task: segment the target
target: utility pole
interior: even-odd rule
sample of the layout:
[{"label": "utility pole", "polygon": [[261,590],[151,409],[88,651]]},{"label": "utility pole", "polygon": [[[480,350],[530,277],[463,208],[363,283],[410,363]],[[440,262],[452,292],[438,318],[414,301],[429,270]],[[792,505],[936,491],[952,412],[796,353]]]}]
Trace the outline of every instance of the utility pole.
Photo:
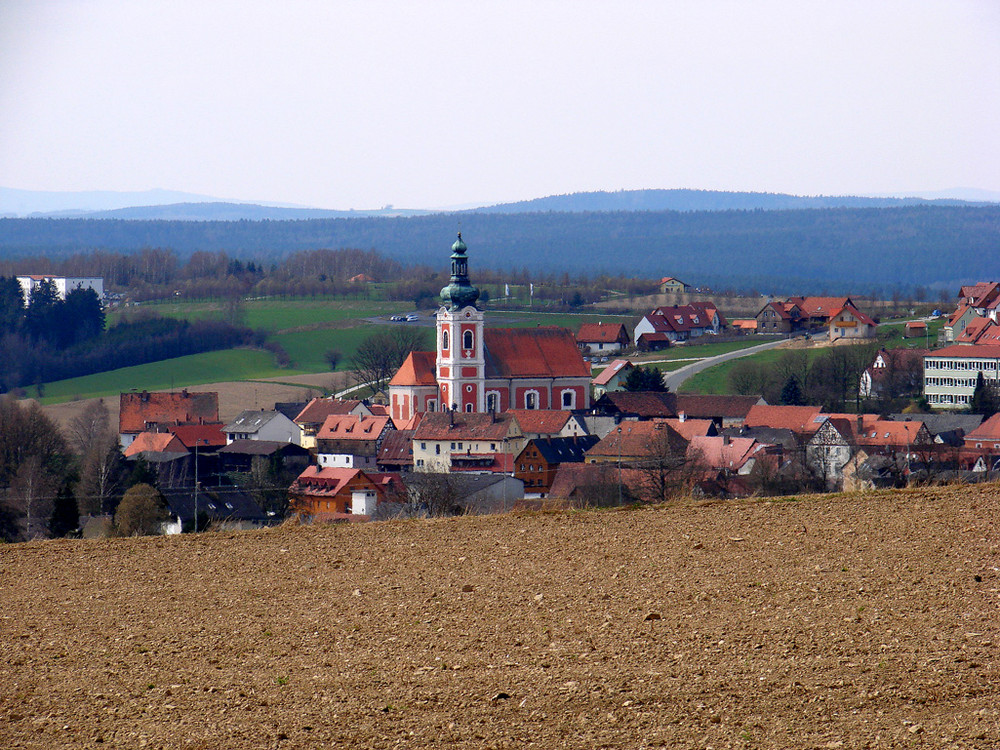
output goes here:
[{"label": "utility pole", "polygon": [[621,448],[622,430],[621,426],[618,426],[617,431],[618,455],[618,505],[622,506],[622,486],[621,463]]}]

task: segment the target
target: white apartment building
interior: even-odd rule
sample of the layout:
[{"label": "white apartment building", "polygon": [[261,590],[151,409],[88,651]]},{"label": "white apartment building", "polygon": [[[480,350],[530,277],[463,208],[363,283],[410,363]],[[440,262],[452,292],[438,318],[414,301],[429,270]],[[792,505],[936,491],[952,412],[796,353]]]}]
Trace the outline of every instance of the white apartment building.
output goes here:
[{"label": "white apartment building", "polygon": [[987,381],[997,381],[1000,376],[1000,346],[990,345],[954,345],[933,352],[924,357],[924,395],[931,407],[939,409],[965,409],[970,402],[975,389],[978,373],[982,372]]}]

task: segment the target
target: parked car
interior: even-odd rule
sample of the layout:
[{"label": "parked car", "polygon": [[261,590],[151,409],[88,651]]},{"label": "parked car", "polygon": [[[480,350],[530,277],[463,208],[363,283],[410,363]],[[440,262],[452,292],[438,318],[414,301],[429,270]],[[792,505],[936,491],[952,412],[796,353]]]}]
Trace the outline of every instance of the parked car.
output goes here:
[{"label": "parked car", "polygon": [[392,322],[401,322],[405,321],[405,320],[404,316],[400,315],[393,315],[388,319]]},{"label": "parked car", "polygon": [[405,316],[405,320],[408,322],[414,322],[419,320],[420,316],[417,314],[409,314]]}]

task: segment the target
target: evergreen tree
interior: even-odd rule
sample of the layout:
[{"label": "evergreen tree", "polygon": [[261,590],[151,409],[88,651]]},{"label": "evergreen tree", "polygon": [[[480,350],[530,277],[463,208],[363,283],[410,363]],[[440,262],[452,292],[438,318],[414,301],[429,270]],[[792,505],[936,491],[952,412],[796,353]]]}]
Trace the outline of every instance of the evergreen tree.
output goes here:
[{"label": "evergreen tree", "polygon": [[975,414],[980,414],[987,418],[995,414],[1000,408],[1000,401],[995,384],[986,380],[982,371],[977,374],[976,386],[969,404],[969,412]]},{"label": "evergreen tree", "polygon": [[24,313],[24,299],[20,284],[15,277],[0,277],[0,330],[7,332],[13,332],[20,327]]},{"label": "evergreen tree", "polygon": [[648,391],[665,392],[668,390],[664,381],[663,373],[659,370],[651,366],[646,368],[640,367],[634,367],[629,371],[623,384],[624,390],[632,392],[643,391]]},{"label": "evergreen tree", "polygon": [[780,399],[780,405],[791,405],[795,406],[803,404],[803,399],[797,376],[790,375],[786,380],[781,392]]},{"label": "evergreen tree", "polygon": [[79,527],[79,515],[77,502],[68,482],[61,486],[54,500],[52,515],[49,524],[50,531],[54,537],[63,537]]}]

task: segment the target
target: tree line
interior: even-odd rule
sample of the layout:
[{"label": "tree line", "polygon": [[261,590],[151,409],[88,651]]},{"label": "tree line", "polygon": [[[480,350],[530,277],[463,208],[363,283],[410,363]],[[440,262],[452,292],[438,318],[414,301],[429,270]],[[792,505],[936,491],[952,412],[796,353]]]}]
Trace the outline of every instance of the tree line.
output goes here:
[{"label": "tree line", "polygon": [[501,214],[469,213],[403,217],[366,217],[293,221],[140,221],[68,219],[0,219],[0,247],[5,257],[47,254],[55,259],[95,247],[128,254],[142,248],[169,248],[185,257],[197,252],[223,251],[269,265],[281,263],[291,253],[319,248],[373,248],[394,263],[438,267],[459,222],[470,241],[470,257],[476,269],[528,268],[533,273],[559,273],[566,269],[593,276],[603,273],[652,278],[670,274],[701,286],[720,288],[796,289],[800,293],[884,291],[887,285],[953,288],[975,277],[991,278],[1000,275],[1000,256],[996,252],[1000,207],[921,205],[889,208],[839,208],[772,211],[608,211]]}]

